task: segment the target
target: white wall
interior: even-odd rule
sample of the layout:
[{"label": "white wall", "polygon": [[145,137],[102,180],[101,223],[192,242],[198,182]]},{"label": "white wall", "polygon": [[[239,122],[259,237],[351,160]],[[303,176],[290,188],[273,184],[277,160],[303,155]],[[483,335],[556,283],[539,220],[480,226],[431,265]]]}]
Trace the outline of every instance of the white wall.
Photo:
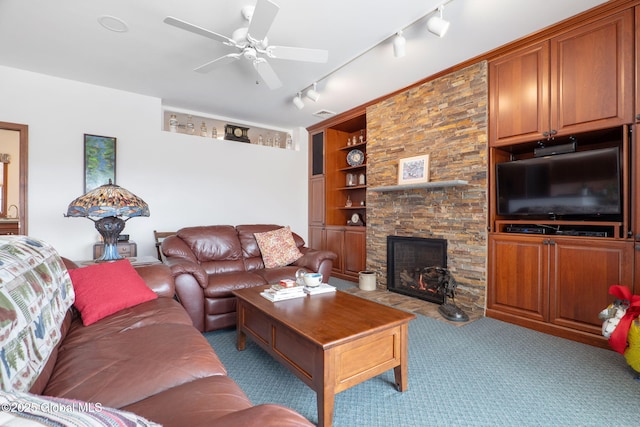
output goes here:
[{"label": "white wall", "polygon": [[184,226],[222,224],[273,223],[290,226],[306,240],[307,234],[307,192],[308,142],[306,130],[299,128],[294,130],[293,135],[301,150],[295,151],[172,133],[162,131],[161,99],[96,86],[0,66],[0,121],[19,123],[29,125],[29,197],[28,226],[29,234],[52,243],[62,255],[75,260],[91,258],[93,245],[99,236],[92,222],[83,218],[64,218],[68,204],[83,193],[83,133],[117,137],[116,183],[142,198],[149,204],[151,216],[147,218],[133,218],[127,222],[125,230],[138,245],[138,255],[155,255],[153,230],[172,231]]}]

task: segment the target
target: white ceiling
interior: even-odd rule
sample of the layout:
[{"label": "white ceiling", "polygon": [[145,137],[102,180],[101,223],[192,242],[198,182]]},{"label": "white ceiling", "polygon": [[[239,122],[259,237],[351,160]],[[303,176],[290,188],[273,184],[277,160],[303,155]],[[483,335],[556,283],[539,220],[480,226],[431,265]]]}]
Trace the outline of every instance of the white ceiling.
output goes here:
[{"label": "white ceiling", "polygon": [[[412,84],[440,71],[605,2],[601,0],[313,0],[272,0],[281,7],[268,34],[270,44],[329,50],[329,61],[323,64],[273,59],[268,60],[284,85],[272,91],[263,83],[256,84],[257,76],[249,61],[240,60],[205,74],[193,72],[193,68],[237,50],[221,43],[165,24],[162,19],[170,15],[229,37],[244,22],[240,10],[254,0],[0,0],[0,65],[12,67],[161,98],[164,105],[257,124],[266,124],[283,128],[307,127],[324,119],[312,115],[320,109],[340,113]],[[439,38],[426,31],[427,16],[445,1],[444,18],[452,23],[445,38]],[[317,79],[321,98],[315,103],[305,98],[305,108],[299,111],[291,102],[296,93],[308,87]],[[407,40],[405,58],[394,58],[390,36],[416,22],[403,32]],[[112,32],[99,25],[98,18],[104,15],[115,16],[128,24],[128,32]]]}]

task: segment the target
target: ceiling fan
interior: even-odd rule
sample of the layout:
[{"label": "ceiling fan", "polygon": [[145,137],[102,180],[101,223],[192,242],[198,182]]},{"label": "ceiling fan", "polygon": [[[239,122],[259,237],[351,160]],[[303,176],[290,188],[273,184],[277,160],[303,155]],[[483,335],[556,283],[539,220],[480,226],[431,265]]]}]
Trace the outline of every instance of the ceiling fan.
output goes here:
[{"label": "ceiling fan", "polygon": [[250,61],[260,77],[271,90],[282,87],[282,83],[269,63],[267,58],[323,63],[328,60],[328,52],[325,50],[283,46],[272,46],[268,44],[267,34],[279,10],[279,6],[269,0],[258,0],[255,6],[244,6],[241,11],[243,18],[249,22],[248,26],[236,29],[230,37],[225,36],[168,15],[164,20],[165,23],[220,42],[228,46],[236,48],[238,52],[228,54],[208,62],[194,69],[197,72],[206,73],[220,66],[234,62],[242,58]]}]

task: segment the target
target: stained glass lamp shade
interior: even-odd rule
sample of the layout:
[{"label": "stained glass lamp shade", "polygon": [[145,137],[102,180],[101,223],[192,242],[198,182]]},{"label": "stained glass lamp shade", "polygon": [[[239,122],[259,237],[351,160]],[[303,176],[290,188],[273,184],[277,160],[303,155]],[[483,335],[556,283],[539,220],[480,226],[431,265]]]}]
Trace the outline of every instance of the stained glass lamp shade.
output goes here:
[{"label": "stained glass lamp shade", "polygon": [[126,221],[133,217],[142,216],[150,216],[149,208],[146,202],[129,191],[110,182],[92,190],[72,201],[69,205],[66,216],[71,217],[86,217],[95,223],[95,227],[103,238],[105,247],[103,255],[97,261],[110,261],[122,259],[117,250],[118,237],[124,228]]}]

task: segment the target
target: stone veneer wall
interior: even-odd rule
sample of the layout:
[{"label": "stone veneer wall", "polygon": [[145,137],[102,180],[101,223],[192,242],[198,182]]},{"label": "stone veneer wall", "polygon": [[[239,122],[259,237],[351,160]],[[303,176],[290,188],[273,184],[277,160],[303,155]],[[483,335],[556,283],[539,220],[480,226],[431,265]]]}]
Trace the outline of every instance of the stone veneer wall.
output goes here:
[{"label": "stone veneer wall", "polygon": [[386,289],[387,277],[386,239],[388,235],[443,238],[448,240],[448,266],[458,283],[456,302],[467,310],[484,311],[486,290],[487,226],[487,110],[488,90],[486,62],[482,62],[407,90],[367,108],[367,182],[369,187],[397,185],[398,159],[424,154],[430,154],[430,182],[462,179],[470,183],[466,186],[367,193],[367,269],[379,272],[378,287]]}]

